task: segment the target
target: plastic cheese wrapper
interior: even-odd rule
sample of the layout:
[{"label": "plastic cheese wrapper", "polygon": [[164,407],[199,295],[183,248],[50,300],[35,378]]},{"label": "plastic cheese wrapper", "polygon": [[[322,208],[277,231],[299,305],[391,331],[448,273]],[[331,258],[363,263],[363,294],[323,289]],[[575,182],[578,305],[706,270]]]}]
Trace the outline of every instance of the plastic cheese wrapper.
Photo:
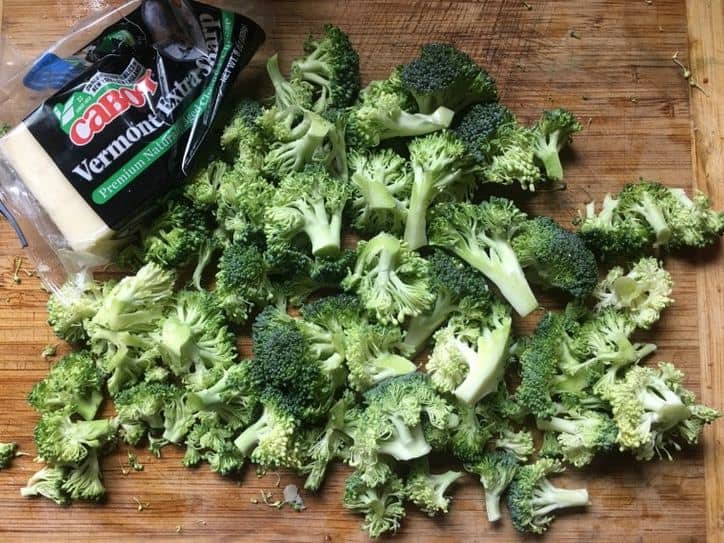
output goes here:
[{"label": "plastic cheese wrapper", "polygon": [[126,235],[141,218],[190,172],[193,162],[241,68],[246,65],[264,40],[264,32],[256,22],[238,13],[187,0],[135,0],[106,14],[107,26],[94,25],[100,32],[71,56],[59,57],[57,47],[43,54],[24,75],[22,82],[28,94],[55,91],[0,140],[0,196],[6,208],[5,213],[28,248],[39,274],[49,288],[56,289],[71,275],[108,263]]}]

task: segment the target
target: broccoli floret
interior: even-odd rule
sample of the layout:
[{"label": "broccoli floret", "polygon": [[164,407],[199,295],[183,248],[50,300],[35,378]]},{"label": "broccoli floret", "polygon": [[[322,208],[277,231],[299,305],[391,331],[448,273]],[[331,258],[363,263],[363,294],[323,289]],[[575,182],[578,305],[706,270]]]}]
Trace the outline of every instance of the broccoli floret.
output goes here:
[{"label": "broccoli floret", "polygon": [[78,414],[87,421],[94,418],[103,399],[102,389],[104,381],[103,377],[90,353],[86,351],[79,351],[67,354],[52,366],[50,372],[45,378],[34,385],[28,397],[28,402],[33,408],[42,413],[64,410]]},{"label": "broccoli floret", "polygon": [[332,108],[347,107],[354,103],[357,98],[360,89],[359,56],[350,43],[348,35],[336,26],[327,24],[324,29],[324,33],[321,38],[315,39],[310,35],[304,45],[305,56],[292,62],[292,78],[308,82],[313,86],[315,95],[314,110],[319,112]]},{"label": "broccoli floret", "polygon": [[203,381],[206,372],[214,368],[227,368],[235,362],[236,350],[234,335],[228,330],[224,316],[215,296],[205,291],[182,290],[176,294],[175,304],[160,324],[157,342],[161,358],[174,375],[181,377],[184,381],[197,383]]},{"label": "broccoli floret", "polygon": [[554,519],[552,512],[560,509],[574,507],[583,507],[589,505],[589,497],[586,489],[564,489],[553,486],[548,479],[548,475],[562,472],[563,468],[559,462],[551,459],[542,459],[533,464],[520,467],[508,489],[508,506],[514,527],[521,532],[543,533]]},{"label": "broccoli floret", "polygon": [[16,443],[0,443],[0,470],[8,468],[13,458],[15,458],[17,454],[17,448],[18,448]]},{"label": "broccoli floret", "polygon": [[60,289],[52,293],[47,303],[48,323],[59,338],[71,343],[82,343],[88,338],[84,326],[85,321],[93,317],[100,307],[104,293],[112,286],[112,282],[103,284],[90,280],[69,280]]},{"label": "broccoli floret", "polygon": [[239,324],[243,324],[254,306],[267,304],[273,297],[273,289],[267,274],[268,269],[264,256],[256,246],[239,243],[232,243],[225,248],[221,256],[216,277],[216,285],[213,293],[230,321]]},{"label": "broccoli floret", "polygon": [[701,248],[713,243],[724,231],[724,213],[718,213],[710,209],[710,202],[703,194],[697,193],[692,201],[682,189],[669,188],[655,181],[641,180],[637,183],[628,183],[616,197],[606,196],[600,213],[596,215],[594,202],[587,204],[585,216],[579,217],[580,232],[589,245],[605,258],[618,256],[635,258],[652,249],[677,249],[687,247]]},{"label": "broccoli floret", "polygon": [[365,516],[362,528],[367,531],[371,538],[376,538],[387,532],[395,533],[399,528],[401,520],[406,514],[404,506],[405,492],[404,482],[398,476],[391,476],[386,482],[379,484],[370,484],[356,471],[346,480],[343,498],[344,507]]},{"label": "broccoli floret", "polygon": [[623,313],[639,328],[648,329],[658,320],[662,311],[675,301],[671,298],[673,282],[670,274],[663,268],[663,264],[655,258],[649,257],[643,257],[633,265],[627,274],[622,267],[618,266],[611,269],[606,276],[596,287],[593,294],[598,301],[595,310],[599,312],[607,308],[613,308]]},{"label": "broccoli floret", "polygon": [[411,356],[418,354],[425,346],[429,338],[453,314],[457,312],[469,315],[476,312],[487,311],[490,295],[485,277],[478,271],[455,256],[436,248],[427,259],[430,266],[430,287],[435,296],[435,302],[430,310],[414,317],[409,321],[403,344],[404,351]]},{"label": "broccoli floret", "polygon": [[628,371],[623,379],[617,380],[609,386],[606,392],[606,398],[611,404],[614,420],[618,428],[617,442],[621,450],[631,450],[639,460],[649,460],[656,454],[671,457],[668,448],[680,449],[679,440],[683,440],[689,443],[696,443],[705,423],[710,423],[721,415],[715,410],[702,405],[695,404],[695,395],[682,386],[683,374],[670,363],[660,363],[657,368],[635,366]]},{"label": "broccoli floret", "polygon": [[554,181],[561,181],[563,177],[563,170],[560,160],[559,154],[562,149],[571,142],[573,133],[581,131],[582,127],[578,120],[569,111],[559,108],[544,112],[542,118],[536,122],[532,129],[536,137],[534,148],[534,155],[543,165],[548,179]]},{"label": "broccoli floret", "polygon": [[102,483],[102,476],[98,454],[95,450],[91,450],[86,457],[80,462],[69,467],[68,471],[61,486],[62,491],[72,500],[98,501],[105,496],[105,488]]},{"label": "broccoli floret", "polygon": [[367,310],[371,312],[382,323],[400,323],[408,316],[418,315],[430,307],[435,298],[429,288],[428,263],[415,252],[410,250],[406,243],[389,234],[382,233],[367,241],[359,241],[357,247],[357,260],[354,268],[341,284],[347,290],[354,289]]},{"label": "broccoli floret", "polygon": [[487,182],[507,185],[518,182],[523,190],[535,191],[537,185],[546,180],[537,163],[534,151],[536,143],[536,134],[530,129],[515,122],[509,122],[501,125],[496,132],[494,137],[489,141],[485,152],[488,154],[483,174]]},{"label": "broccoli floret", "polygon": [[475,187],[476,177],[476,168],[462,141],[449,131],[441,131],[413,140],[409,145],[410,158],[413,172],[413,181],[404,235],[405,240],[412,250],[427,245],[427,217],[428,209],[437,199],[452,200],[465,200]]},{"label": "broccoli floret", "polygon": [[512,320],[507,306],[501,303],[493,303],[487,319],[482,322],[473,324],[461,318],[453,318],[448,325],[435,333],[435,345],[427,365],[427,370],[433,383],[441,391],[452,393],[460,400],[469,405],[473,405],[486,396],[496,391],[503,377],[507,361]]},{"label": "broccoli floret", "polygon": [[574,411],[546,419],[537,419],[537,425],[538,429],[551,432],[555,432],[559,446],[558,450],[564,459],[577,467],[581,467],[590,463],[596,454],[610,451],[615,444],[618,430],[612,419],[607,414],[589,410],[578,412]]},{"label": "broccoli floret", "polygon": [[455,111],[461,110],[468,105],[476,103],[497,101],[497,90],[493,79],[465,53],[448,44],[438,43],[429,43],[422,46],[419,57],[403,67],[400,74],[403,86],[414,96],[421,113],[430,113],[439,107],[444,106]]},{"label": "broccoli floret", "polygon": [[105,419],[86,421],[73,421],[68,414],[61,411],[43,414],[35,429],[35,440],[39,456],[48,463],[76,463],[82,461],[92,449],[98,449],[110,442],[115,438],[117,427],[117,421],[112,419]]},{"label": "broccoli floret", "polygon": [[497,436],[493,442],[494,447],[502,450],[514,456],[520,461],[526,461],[529,456],[531,456],[535,449],[532,434],[526,430],[515,431],[506,423],[501,423],[497,429]]},{"label": "broccoli floret", "polygon": [[155,219],[148,229],[141,233],[141,258],[144,263],[154,262],[166,268],[172,269],[184,266],[197,256],[202,245],[210,234],[209,219],[205,211],[197,207],[184,197],[169,201],[164,212]]},{"label": "broccoli floret", "polygon": [[394,234],[401,234],[406,220],[413,177],[407,161],[390,149],[352,153],[349,158],[350,169],[352,173],[350,179],[356,190],[352,202],[355,217],[352,225],[358,231],[374,235],[383,231]]},{"label": "broccoli floret", "polygon": [[153,347],[153,341],[150,334],[157,326],[172,298],[175,274],[152,263],[144,266],[133,276],[125,277],[106,294],[96,315],[88,321],[87,326],[92,352],[99,357],[99,367],[110,376],[107,383],[109,392],[114,395],[123,388],[139,381],[144,371],[154,365],[156,356]]},{"label": "broccoli floret", "polygon": [[563,228],[552,219],[547,217],[538,217],[526,222],[512,241],[512,246],[521,265],[528,273],[531,281],[539,282],[545,286],[560,289],[576,298],[582,298],[591,294],[598,279],[598,270],[595,256],[577,235]]},{"label": "broccoli floret", "polygon": [[222,475],[228,475],[239,472],[245,463],[245,457],[234,445],[232,440],[233,432],[219,417],[215,412],[204,412],[198,416],[197,421],[189,432],[185,443],[187,448],[183,463],[188,467],[196,465],[203,460],[209,463],[211,470]]},{"label": "broccoli floret", "polygon": [[232,162],[237,169],[241,167],[254,171],[260,171],[263,165],[263,159],[266,148],[266,142],[259,121],[263,113],[263,109],[260,103],[248,98],[244,98],[237,104],[231,119],[225,128],[220,139],[221,146],[230,156]]},{"label": "broccoli floret", "polygon": [[267,73],[274,89],[274,105],[261,113],[257,122],[267,135],[279,139],[287,138],[294,125],[298,120],[302,111],[312,108],[314,88],[307,82],[296,79],[287,81],[282,74],[279,67],[278,55],[274,54],[268,59],[266,65]]},{"label": "broccoli floret", "polygon": [[356,262],[357,254],[355,250],[351,250],[345,249],[339,254],[333,257],[318,256],[311,260],[308,272],[309,278],[316,286],[317,289],[330,288],[339,288],[340,283],[348,274]]},{"label": "broccoli floret", "polygon": [[499,127],[515,122],[515,116],[504,106],[496,102],[477,104],[468,109],[457,123],[454,132],[464,144],[469,154],[481,165],[486,165],[490,158],[490,143],[495,137]]},{"label": "broccoli floret", "polygon": [[349,370],[348,381],[348,386],[355,390],[362,392],[388,378],[407,374],[416,371],[416,364],[392,351],[400,344],[402,337],[401,331],[397,327],[379,324],[360,323],[346,331],[345,335],[346,355],[347,366]]},{"label": "broccoli floret", "polygon": [[238,164],[232,169],[227,171],[218,189],[218,206],[216,214],[217,221],[234,242],[251,242],[261,235],[265,212],[272,200],[274,189],[273,185],[261,176],[257,171],[245,169]]},{"label": "broccoli floret", "polygon": [[398,69],[386,80],[372,82],[362,91],[360,103],[351,110],[347,139],[353,146],[376,147],[383,140],[398,137],[410,137],[423,135],[449,127],[455,112],[445,107],[439,107],[428,113],[415,113],[409,96],[402,86]]},{"label": "broccoli floret", "polygon": [[264,171],[268,174],[282,179],[289,174],[303,170],[305,166],[320,158],[319,154],[324,154],[323,146],[330,132],[335,129],[334,125],[315,113],[305,110],[299,110],[300,119],[288,132],[283,138],[276,139],[271,145],[264,159]]},{"label": "broccoli floret", "polygon": [[265,229],[269,247],[293,245],[296,237],[302,235],[307,237],[311,244],[311,252],[316,256],[335,256],[340,252],[341,240],[342,214],[347,202],[352,197],[352,188],[348,183],[332,177],[320,167],[307,167],[304,171],[285,176],[275,193],[272,206],[268,208],[265,217]]},{"label": "broccoli floret", "polygon": [[492,196],[489,200],[477,205],[462,203],[443,203],[434,208],[429,230],[431,244],[439,246],[451,251],[481,272],[496,285],[504,297],[522,317],[538,308],[538,302],[532,292],[511,244],[513,238],[526,222],[526,215],[507,199]]},{"label": "broccoli floret", "polygon": [[315,491],[319,489],[324,479],[329,463],[335,459],[345,457],[344,451],[351,443],[351,439],[347,434],[345,416],[348,410],[352,408],[355,402],[353,394],[347,393],[330,408],[326,424],[320,428],[315,428],[307,432],[307,446],[305,451],[306,459],[300,471],[307,475],[304,487],[308,490]]},{"label": "broccoli floret", "polygon": [[500,520],[500,502],[503,494],[514,478],[519,468],[518,458],[509,453],[500,451],[486,452],[479,460],[464,465],[466,471],[478,475],[485,490],[485,502],[487,518],[491,523]]},{"label": "broccoli floret", "polygon": [[205,167],[200,169],[191,175],[184,186],[183,193],[186,200],[191,202],[196,208],[205,210],[212,211],[217,204],[219,196],[219,189],[228,168],[225,162],[216,160],[212,162]]},{"label": "broccoli floret", "polygon": [[20,489],[20,494],[25,497],[38,496],[42,496],[53,501],[59,505],[68,505],[69,499],[62,487],[66,477],[67,468],[60,466],[47,466],[34,474],[28,481],[24,487]]},{"label": "broccoli floret", "polygon": [[475,408],[461,401],[456,401],[454,405],[454,412],[458,419],[458,424],[449,434],[449,447],[454,456],[462,462],[476,462],[485,452],[485,447],[491,436],[492,421],[479,416]]},{"label": "broccoli floret", "polygon": [[128,445],[137,445],[149,432],[164,431],[163,411],[168,403],[175,395],[176,389],[171,385],[160,383],[139,383],[118,393],[114,398],[114,404],[122,438]]},{"label": "broccoli floret", "polygon": [[431,517],[435,516],[439,513],[447,513],[451,498],[445,494],[451,485],[463,476],[462,472],[449,470],[443,473],[435,474],[431,473],[427,457],[414,461],[405,481],[404,491],[406,499],[418,506],[425,513]]}]

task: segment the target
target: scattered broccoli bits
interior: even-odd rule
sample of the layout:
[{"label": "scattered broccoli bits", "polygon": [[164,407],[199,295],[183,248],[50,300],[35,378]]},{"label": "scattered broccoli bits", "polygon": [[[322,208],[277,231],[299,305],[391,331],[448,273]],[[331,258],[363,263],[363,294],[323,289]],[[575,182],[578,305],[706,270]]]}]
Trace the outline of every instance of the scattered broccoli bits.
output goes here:
[{"label": "scattered broccoli bits", "polygon": [[[304,478],[304,492],[323,491],[329,467],[341,462],[353,470],[344,484],[342,506],[362,517],[362,529],[373,538],[398,531],[411,505],[433,518],[455,508],[455,484],[464,477],[479,479],[488,522],[509,521],[521,532],[543,533],[559,509],[586,507],[589,492],[555,487],[548,479],[569,465],[579,469],[616,449],[641,461],[674,456],[684,445],[696,443],[703,427],[721,415],[698,402],[673,363],[648,364],[657,345],[639,339],[638,331],[651,329],[672,302],[673,280],[662,259],[669,251],[712,244],[724,231],[724,214],[713,211],[707,198],[648,181],[627,185],[620,194],[588,205],[574,233],[550,218],[529,216],[499,185],[518,184],[525,191],[565,187],[562,150],[582,128],[572,112],[554,107],[527,127],[499,99],[494,79],[466,53],[447,43],[426,43],[417,57],[392,69],[387,78],[361,85],[358,55],[345,31],[328,24],[319,37],[310,36],[285,77],[276,54],[265,65],[275,95],[264,102],[245,97],[234,106],[211,154],[141,227],[117,259],[129,272],[118,281],[73,280],[49,297],[48,322],[58,338],[74,345],[29,392],[28,402],[39,414],[34,438],[41,468],[20,491],[23,496],[41,496],[64,506],[78,500],[97,501],[105,495],[102,466],[119,441],[132,469],[143,469],[132,450],[142,446],[158,457],[166,446],[183,448],[182,464],[232,476],[248,469],[293,471]],[[517,320],[539,309],[540,288],[564,297],[563,311],[541,310],[533,333],[520,335]],[[281,502],[265,492],[251,503],[305,509],[298,487],[289,484]],[[7,467],[17,447],[0,444],[0,469]],[[252,353],[236,344],[251,329]],[[149,506],[134,497],[140,511]]]}]

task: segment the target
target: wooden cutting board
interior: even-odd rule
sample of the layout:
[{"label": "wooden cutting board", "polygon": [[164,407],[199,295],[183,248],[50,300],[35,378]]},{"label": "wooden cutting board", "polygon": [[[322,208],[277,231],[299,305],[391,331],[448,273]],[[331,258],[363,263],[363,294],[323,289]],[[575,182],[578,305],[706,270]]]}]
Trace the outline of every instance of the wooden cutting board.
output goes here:
[{"label": "wooden cutting board", "polygon": [[[720,0],[602,0],[359,1],[268,1],[270,37],[265,54],[277,49],[285,61],[298,54],[305,35],[332,21],[348,31],[361,56],[364,79],[384,77],[395,64],[412,58],[423,41],[452,41],[484,64],[497,79],[502,100],[527,122],[542,110],[559,105],[573,109],[586,127],[566,156],[567,192],[526,196],[524,205],[530,212],[551,214],[567,225],[584,203],[641,176],[690,189],[695,185],[708,192],[721,210],[724,206],[722,130],[724,123],[724,8]],[[147,539],[240,540],[318,543],[367,540],[359,528],[360,518],[345,511],[340,504],[345,468],[334,468],[320,497],[305,496],[307,510],[301,513],[251,503],[264,490],[272,490],[276,499],[286,483],[300,481],[286,473],[258,478],[251,469],[237,480],[223,479],[205,469],[188,470],[179,465],[180,453],[170,449],[158,460],[143,450],[136,451],[146,469],[123,476],[121,464],[127,453],[125,446],[104,461],[107,503],[60,508],[47,501],[20,498],[18,490],[35,470],[32,430],[37,417],[25,401],[29,388],[47,372],[50,363],[40,356],[45,345],[56,342],[45,321],[46,296],[36,279],[23,276],[20,284],[13,283],[13,260],[22,253],[7,223],[0,224],[0,441],[14,440],[32,456],[17,459],[10,470],[0,473],[0,541],[60,540],[123,541]],[[676,454],[677,462],[636,463],[624,455],[613,455],[582,472],[570,471],[560,482],[570,486],[587,485],[593,502],[586,514],[561,515],[548,533],[547,541],[716,541],[721,540],[724,421],[707,430],[702,445]],[[724,264],[721,247],[706,252],[668,258],[667,265],[674,277],[676,304],[644,339],[656,342],[660,350],[652,360],[673,360],[686,371],[689,385],[709,403],[721,408],[724,331],[722,323]],[[521,541],[506,516],[494,527],[486,522],[480,485],[470,476],[457,488],[449,516],[430,520],[411,507],[397,541]],[[2,35],[27,56],[35,55],[93,8],[105,5],[107,1],[2,0]],[[671,59],[676,50],[706,91],[692,90]],[[245,84],[255,88],[265,79],[259,57],[243,77]],[[136,500],[149,505],[139,512]]]}]

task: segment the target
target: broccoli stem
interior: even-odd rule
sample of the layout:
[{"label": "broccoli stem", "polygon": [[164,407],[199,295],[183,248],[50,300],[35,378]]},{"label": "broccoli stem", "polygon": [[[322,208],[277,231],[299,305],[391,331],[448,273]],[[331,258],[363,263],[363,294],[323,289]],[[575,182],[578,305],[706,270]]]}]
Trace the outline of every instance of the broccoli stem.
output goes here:
[{"label": "broccoli stem", "polygon": [[563,178],[563,168],[559,157],[558,132],[556,131],[550,135],[548,139],[541,137],[534,153],[536,157],[540,160],[543,165],[546,172],[546,176],[549,180],[556,181],[561,181]]},{"label": "broccoli stem", "polygon": [[491,490],[485,489],[485,504],[487,517],[490,523],[498,521],[501,517],[500,501],[502,492],[498,488]]},{"label": "broccoli stem", "polygon": [[536,516],[544,516],[555,510],[565,508],[572,507],[585,506],[589,504],[589,497],[586,489],[564,489],[553,486],[546,478],[539,481],[538,486],[531,501],[531,505]]},{"label": "broccoli stem", "polygon": [[303,214],[305,218],[305,224],[304,231],[308,236],[312,244],[312,253],[316,256],[334,256],[339,253],[341,245],[341,211],[333,214],[329,217],[323,201],[319,200],[314,202],[311,206],[300,206],[300,210]]},{"label": "broccoli stem", "polygon": [[421,424],[418,424],[411,430],[404,422],[396,417],[392,416],[390,420],[394,428],[394,430],[391,438],[381,443],[379,449],[381,453],[390,455],[397,460],[405,461],[427,455],[432,449],[425,439]]},{"label": "broccoli stem", "polygon": [[235,439],[234,444],[242,453],[244,456],[249,457],[258,443],[259,442],[260,434],[268,424],[269,418],[269,414],[266,406],[259,419],[245,430]]},{"label": "broccoli stem", "polygon": [[675,426],[690,416],[691,412],[690,408],[685,405],[677,394],[670,390],[668,386],[663,382],[658,385],[651,385],[654,390],[645,389],[641,394],[641,403],[645,410],[652,412],[654,415],[654,422],[659,430],[663,432]]},{"label": "broccoli stem", "polygon": [[414,180],[411,193],[408,216],[406,220],[404,238],[411,250],[415,250],[428,244],[427,233],[427,211],[438,191],[443,191],[460,177],[460,171],[456,170],[438,179],[434,173],[423,171],[420,166],[414,164]]},{"label": "broccoli stem", "polygon": [[642,198],[642,203],[634,207],[646,220],[655,232],[656,241],[655,246],[662,245],[668,243],[671,238],[671,230],[661,209],[648,194],[644,194]]},{"label": "broccoli stem", "polygon": [[456,397],[468,405],[473,405],[486,396],[496,391],[505,371],[505,358],[510,330],[511,320],[507,318],[505,324],[496,328],[492,332],[487,330],[477,341],[477,352],[463,342],[456,341],[458,348],[469,367],[468,373],[464,380],[454,391]]},{"label": "broccoli stem", "polygon": [[512,248],[505,240],[484,237],[486,243],[489,247],[489,254],[477,245],[465,251],[461,252],[460,256],[490,279],[498,288],[503,296],[507,300],[520,316],[525,317],[538,307],[538,303],[534,295]]},{"label": "broccoli stem", "polygon": [[379,135],[381,140],[399,137],[410,137],[423,135],[446,128],[450,125],[454,116],[454,112],[448,108],[440,107],[432,113],[427,115],[420,113],[412,114],[403,110],[393,119],[386,119],[384,123],[385,130]]},{"label": "broccoli stem", "polygon": [[558,417],[552,417],[549,419],[536,419],[536,425],[539,430],[547,431],[551,431],[559,433],[564,433],[574,435],[579,433],[579,430],[575,422]]},{"label": "broccoli stem", "polygon": [[373,210],[379,210],[394,209],[396,205],[394,198],[386,186],[382,182],[366,177],[359,173],[352,174],[351,180],[359,189],[362,193],[367,206]]},{"label": "broccoli stem", "polygon": [[409,322],[403,345],[403,350],[411,356],[415,356],[420,352],[434,332],[443,324],[456,308],[450,296],[439,293],[436,299],[435,305],[430,312],[418,315],[412,318]]},{"label": "broccoli stem", "polygon": [[387,378],[412,373],[417,369],[414,363],[404,357],[390,353],[380,356],[369,362],[372,368],[370,375],[372,383],[376,384]]}]

